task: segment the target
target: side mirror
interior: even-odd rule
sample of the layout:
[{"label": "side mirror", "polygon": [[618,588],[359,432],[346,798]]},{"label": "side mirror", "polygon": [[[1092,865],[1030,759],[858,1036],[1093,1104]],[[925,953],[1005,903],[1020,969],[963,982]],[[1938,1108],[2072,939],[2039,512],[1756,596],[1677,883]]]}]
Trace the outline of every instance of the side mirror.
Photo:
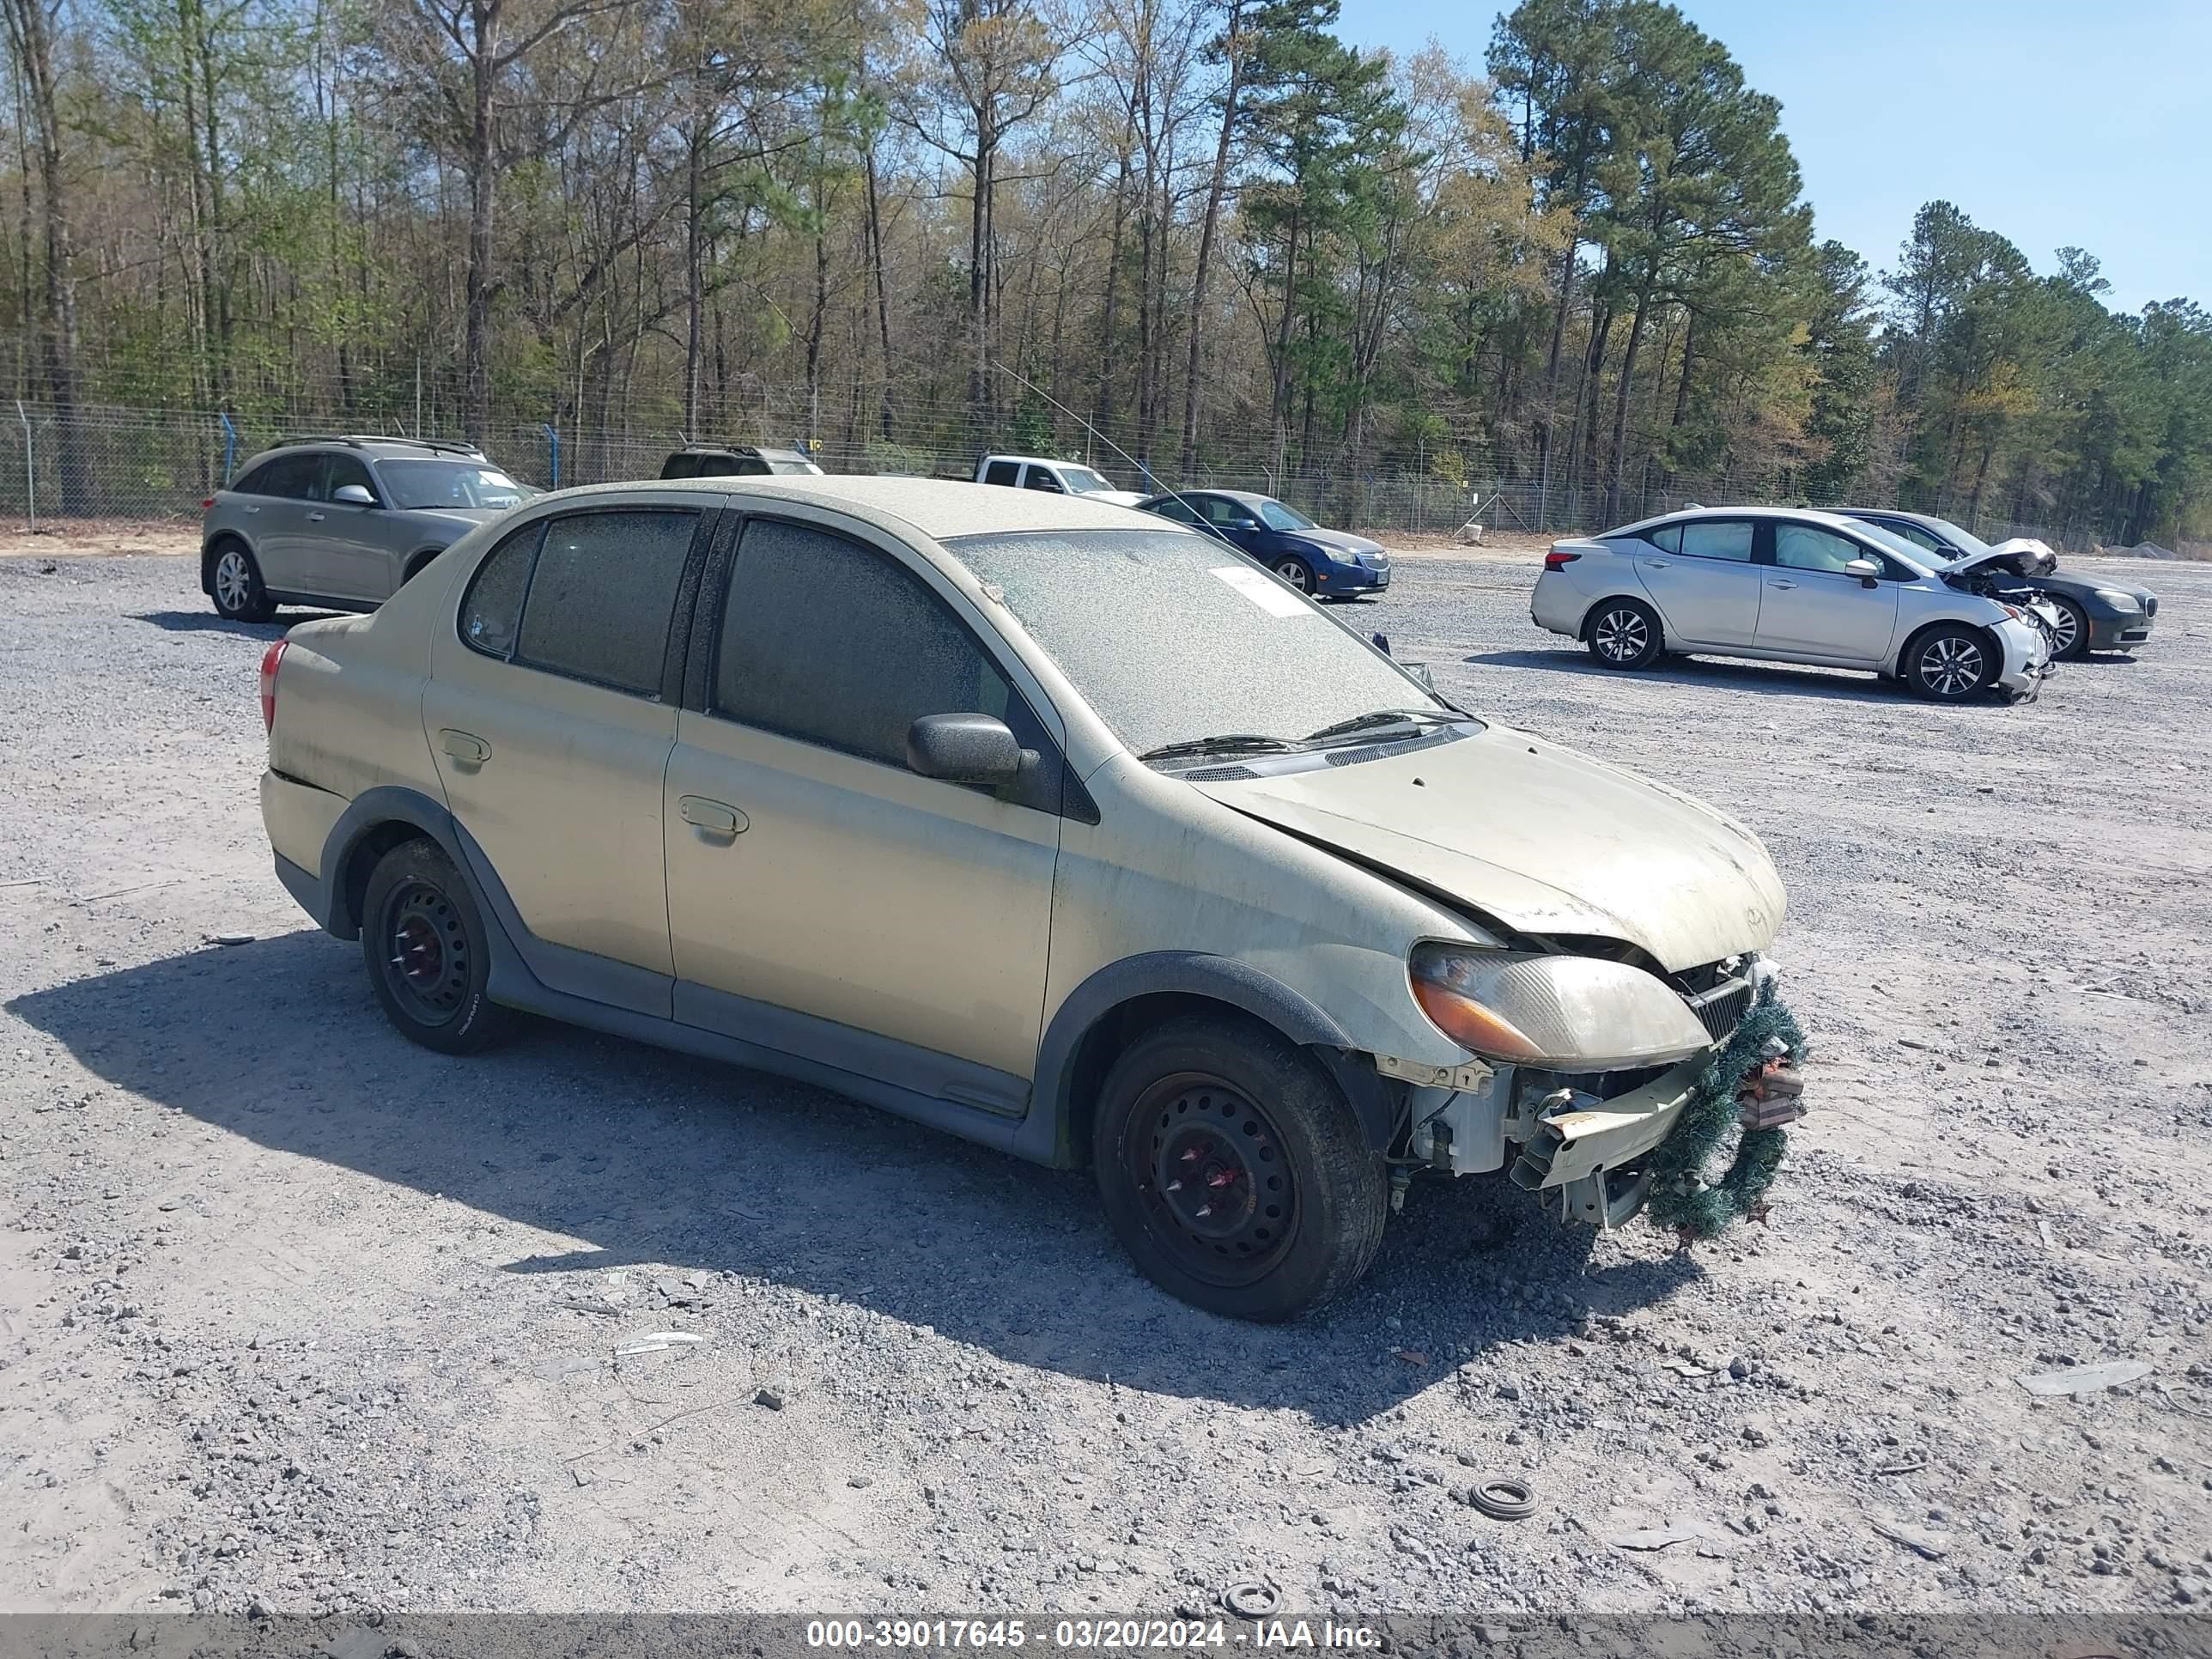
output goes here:
[{"label": "side mirror", "polygon": [[373,507],[376,504],[374,496],[368,488],[356,483],[339,485],[333,493],[332,498],[335,502],[356,506]]},{"label": "side mirror", "polygon": [[939,714],[922,717],[913,723],[906,739],[906,759],[909,769],[921,775],[953,782],[999,786],[1014,781],[1038,762],[1036,751],[1024,750],[1003,720],[983,714]]},{"label": "side mirror", "polygon": [[1848,562],[1844,568],[1844,574],[1856,577],[1863,586],[1869,588],[1876,586],[1881,568],[1875,561],[1864,558],[1857,558]]},{"label": "side mirror", "polygon": [[1256,532],[1260,527],[1257,521],[1249,518],[1240,518],[1231,520],[1228,527],[1239,532]]}]

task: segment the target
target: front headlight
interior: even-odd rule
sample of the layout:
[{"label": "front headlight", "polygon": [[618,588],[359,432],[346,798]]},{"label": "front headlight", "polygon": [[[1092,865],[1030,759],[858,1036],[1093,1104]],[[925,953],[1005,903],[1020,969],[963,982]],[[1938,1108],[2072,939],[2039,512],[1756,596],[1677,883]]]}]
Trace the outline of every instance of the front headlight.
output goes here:
[{"label": "front headlight", "polygon": [[2125,612],[2132,612],[2140,609],[2139,602],[2133,594],[2115,590],[2094,589],[2094,597],[2113,609]]},{"label": "front headlight", "polygon": [[1414,998],[1437,1030],[1477,1054],[1510,1063],[1541,1063],[1565,1070],[1602,1070],[1671,1062],[1710,1047],[1712,1040],[1680,996],[1650,973],[1624,963],[1571,955],[1533,955],[1431,943],[1415,947],[1408,965]]}]

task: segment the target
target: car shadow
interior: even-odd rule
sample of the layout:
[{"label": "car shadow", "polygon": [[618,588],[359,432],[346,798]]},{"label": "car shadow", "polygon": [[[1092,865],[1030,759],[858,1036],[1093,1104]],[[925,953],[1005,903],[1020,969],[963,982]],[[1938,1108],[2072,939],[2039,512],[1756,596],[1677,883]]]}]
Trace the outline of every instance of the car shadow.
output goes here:
[{"label": "car shadow", "polygon": [[[506,1265],[517,1276],[561,1275],[635,1264],[748,1276],[838,1297],[988,1349],[1008,1361],[1164,1393],[1293,1410],[1337,1425],[1366,1422],[1504,1343],[1565,1340],[1580,1320],[1623,1313],[1671,1295],[1701,1271],[1686,1253],[1591,1266],[1592,1231],[1551,1218],[1502,1176],[1416,1184],[1367,1279],[1344,1300],[1291,1328],[1249,1326],[1188,1309],[1139,1277],[1109,1232],[1085,1175],[1043,1170],[927,1130],[811,1087],[541,1021],[499,1054],[459,1060],[417,1048],[390,1029],[371,998],[356,949],[305,929],[238,947],[201,950],[24,994],[5,1005],[112,1085],[263,1146],[447,1199],[558,1237]],[[250,1036],[207,1010],[253,1008]]]},{"label": "car shadow", "polygon": [[1613,681],[1632,679],[1765,690],[1791,696],[1895,705],[1911,699],[1904,690],[1857,676],[1851,671],[1759,664],[1734,659],[1668,656],[1661,667],[1627,672],[1607,668],[1577,649],[1516,649],[1477,653],[1461,659],[1466,664],[1500,667],[1535,668]]},{"label": "car shadow", "polygon": [[291,626],[302,622],[322,620],[345,613],[317,610],[287,610],[268,622],[255,623],[229,620],[213,611],[167,611],[130,613],[128,619],[143,622],[173,633],[225,633],[270,640],[281,639]]}]

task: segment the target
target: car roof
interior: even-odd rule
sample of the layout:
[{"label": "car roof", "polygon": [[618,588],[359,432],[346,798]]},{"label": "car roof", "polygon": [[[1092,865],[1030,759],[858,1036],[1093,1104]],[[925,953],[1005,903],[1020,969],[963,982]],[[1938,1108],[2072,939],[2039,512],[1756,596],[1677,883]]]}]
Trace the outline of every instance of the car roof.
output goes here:
[{"label": "car roof", "polygon": [[1875,507],[1867,508],[1840,507],[1830,510],[1838,515],[1848,518],[1900,520],[1928,526],[1941,525],[1948,526],[1949,522],[1936,515],[1891,507]]},{"label": "car roof", "polygon": [[1201,495],[1221,496],[1250,505],[1269,502],[1275,499],[1257,492],[1213,487],[1194,487],[1190,489],[1162,490],[1149,497],[1143,506],[1162,500],[1178,499]]},{"label": "car roof", "polygon": [[1739,506],[1690,507],[1654,516],[1622,527],[1631,529],[1665,523],[1715,518],[1735,519],[1784,519],[1802,520],[1839,528],[1850,528],[1846,521],[1855,515],[1845,509],[1747,505]]},{"label": "car roof", "polygon": [[289,454],[350,453],[372,459],[446,459],[465,463],[475,462],[495,465],[482,450],[459,441],[425,440],[363,434],[289,439],[246,458],[235,468],[238,476],[269,459]]},{"label": "car roof", "polygon": [[[1133,508],[1042,492],[1013,491],[960,480],[834,474],[817,476],[725,477],[694,479],[639,480],[583,487],[537,498],[530,504],[535,509],[573,497],[580,500],[611,494],[683,491],[799,503],[850,511],[865,519],[897,520],[933,540],[994,532],[1132,528]],[[1134,522],[1147,529],[1172,529],[1149,517]]]}]

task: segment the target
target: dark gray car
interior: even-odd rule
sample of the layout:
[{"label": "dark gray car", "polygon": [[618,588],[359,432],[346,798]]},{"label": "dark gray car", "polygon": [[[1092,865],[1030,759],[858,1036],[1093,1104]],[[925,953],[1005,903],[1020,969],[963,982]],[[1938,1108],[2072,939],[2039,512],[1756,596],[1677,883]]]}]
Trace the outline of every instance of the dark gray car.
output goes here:
[{"label": "dark gray car", "polygon": [[2023,556],[2016,550],[2031,544],[2009,543],[1993,546],[1954,523],[1936,516],[1892,509],[1839,508],[1836,511],[1899,535],[1942,561],[1938,569],[1948,577],[1981,569],[2002,575],[2010,584],[2041,593],[2054,606],[2053,657],[2058,659],[2078,659],[2091,652],[2131,652],[2148,641],[2158,607],[2157,596],[2137,585],[2097,581],[2057,574],[2056,557],[2039,544],[2032,544],[2048,561]]},{"label": "dark gray car", "polygon": [[265,621],[281,604],[353,611],[373,611],[446,547],[471,529],[538,492],[513,479],[472,446],[442,441],[363,436],[294,441],[248,459],[234,482],[204,502],[200,583],[222,616],[238,621]]}]

